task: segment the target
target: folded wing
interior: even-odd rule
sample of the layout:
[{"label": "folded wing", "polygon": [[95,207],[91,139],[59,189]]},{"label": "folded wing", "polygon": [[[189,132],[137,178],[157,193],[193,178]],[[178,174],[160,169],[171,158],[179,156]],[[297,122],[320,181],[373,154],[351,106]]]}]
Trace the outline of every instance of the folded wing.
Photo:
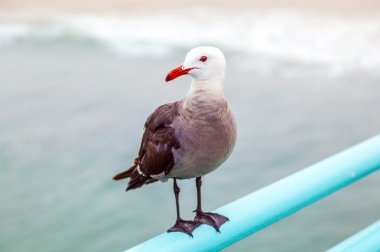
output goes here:
[{"label": "folded wing", "polygon": [[175,131],[172,125],[173,120],[179,115],[178,110],[179,102],[175,102],[160,106],[149,116],[145,124],[145,128],[138,156],[135,160],[134,165],[127,170],[115,176],[114,179],[117,180],[126,178],[130,178],[127,190],[134,189],[142,186],[142,185],[154,182],[160,179],[163,180],[170,171],[174,165],[174,158],[172,150],[180,148],[180,145],[174,134]]}]

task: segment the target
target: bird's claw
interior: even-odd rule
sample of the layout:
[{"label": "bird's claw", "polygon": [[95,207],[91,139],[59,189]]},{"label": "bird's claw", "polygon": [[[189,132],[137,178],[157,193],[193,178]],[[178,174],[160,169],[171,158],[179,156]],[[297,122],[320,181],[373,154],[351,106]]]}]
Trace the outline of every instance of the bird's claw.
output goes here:
[{"label": "bird's claw", "polygon": [[192,233],[197,227],[201,225],[201,223],[196,221],[177,220],[173,227],[172,227],[166,231],[169,232],[180,232],[185,233],[192,237],[193,237]]},{"label": "bird's claw", "polygon": [[196,217],[195,215],[194,221],[197,222],[204,224],[210,225],[210,226],[214,227],[217,232],[220,232],[220,227],[226,222],[230,220],[226,217],[216,213],[207,212],[195,211],[196,213]]}]

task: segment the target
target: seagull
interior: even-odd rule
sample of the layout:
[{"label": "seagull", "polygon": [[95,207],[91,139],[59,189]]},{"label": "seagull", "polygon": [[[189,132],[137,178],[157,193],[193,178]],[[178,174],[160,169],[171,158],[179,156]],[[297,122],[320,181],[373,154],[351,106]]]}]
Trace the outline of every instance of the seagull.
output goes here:
[{"label": "seagull", "polygon": [[[184,99],[159,106],[148,118],[146,122],[139,152],[132,167],[125,171],[120,173],[113,177],[114,180],[130,178],[126,191],[138,188],[144,185],[158,181],[164,182],[171,178],[173,182],[173,188],[175,197],[177,218],[174,225],[167,232],[182,232],[192,236],[193,230],[203,223],[214,227],[216,231],[220,232],[220,227],[230,219],[217,213],[203,212],[201,204],[201,195],[202,177],[218,168],[230,155],[235,145],[237,130],[236,123],[223,91],[223,83],[225,75],[226,58],[220,49],[210,46],[201,46],[193,49],[188,52],[183,64],[169,72],[166,78],[166,82],[171,81],[182,75],[189,75],[192,79],[191,85]],[[176,180],[195,178],[197,193],[197,203],[194,220],[184,220],[180,217],[179,200],[180,189]]]}]

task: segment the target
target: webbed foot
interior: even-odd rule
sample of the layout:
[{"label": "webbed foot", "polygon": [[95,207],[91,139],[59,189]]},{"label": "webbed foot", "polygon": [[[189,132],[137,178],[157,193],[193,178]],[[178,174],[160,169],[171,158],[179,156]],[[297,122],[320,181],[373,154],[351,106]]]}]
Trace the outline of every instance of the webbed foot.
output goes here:
[{"label": "webbed foot", "polygon": [[220,227],[226,222],[230,220],[226,217],[222,215],[215,213],[207,212],[203,212],[195,210],[196,214],[194,221],[200,223],[209,225],[215,228],[217,232],[220,232]]},{"label": "webbed foot", "polygon": [[201,225],[201,223],[196,221],[177,220],[173,227],[172,227],[166,231],[169,232],[182,232],[187,234],[192,237],[193,237],[192,233],[197,227]]}]

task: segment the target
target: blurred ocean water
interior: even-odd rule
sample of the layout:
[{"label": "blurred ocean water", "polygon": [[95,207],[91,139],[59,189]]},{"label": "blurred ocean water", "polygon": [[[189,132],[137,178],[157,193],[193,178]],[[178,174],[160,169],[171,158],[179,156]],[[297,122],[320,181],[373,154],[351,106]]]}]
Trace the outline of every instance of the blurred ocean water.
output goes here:
[{"label": "blurred ocean water", "polygon": [[[192,9],[160,12],[139,12],[122,15],[94,15],[1,13],[0,19],[0,251],[121,251],[164,231],[174,223],[175,211],[171,183],[149,185],[137,191],[125,193],[126,183],[110,180],[115,173],[129,167],[138,150],[143,124],[148,115],[160,104],[183,98],[189,85],[189,78],[185,77],[166,85],[164,81],[166,73],[181,63],[188,49],[201,44],[213,44],[225,51],[228,62],[225,90],[235,113],[239,130],[237,146],[231,158],[219,169],[204,179],[204,206],[211,210],[379,133],[380,123],[380,15],[359,15],[349,16],[292,10],[242,11],[216,11]],[[225,251],[322,251],[379,218],[380,174],[375,174],[231,247]],[[181,181],[181,204],[184,217],[191,218],[195,206],[195,181]]]},{"label": "blurred ocean water", "polygon": [[375,13],[368,13],[345,15],[338,15],[333,12],[321,13],[321,12],[289,10],[214,10],[198,8],[181,10],[151,11],[138,11],[125,14],[105,14],[101,15],[89,14],[75,15],[56,13],[35,14],[15,13],[2,13],[0,17],[0,45],[27,43],[50,44],[71,41],[83,44],[96,44],[107,48],[118,54],[137,57],[144,56],[163,56],[176,49],[184,49],[200,44],[212,44],[231,51],[251,54],[263,70],[267,70],[277,65],[302,64],[325,67],[333,71],[360,69],[377,72],[380,66],[380,46],[380,16]]}]

